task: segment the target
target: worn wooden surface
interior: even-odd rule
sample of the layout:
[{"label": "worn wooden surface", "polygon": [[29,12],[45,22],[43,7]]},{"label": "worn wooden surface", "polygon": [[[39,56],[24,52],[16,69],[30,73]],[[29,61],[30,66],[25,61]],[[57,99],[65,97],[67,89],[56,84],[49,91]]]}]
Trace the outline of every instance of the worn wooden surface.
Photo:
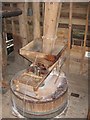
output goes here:
[{"label": "worn wooden surface", "polygon": [[27,8],[25,8],[25,5],[26,3],[21,2],[23,3],[18,3],[18,7],[22,10],[22,15],[19,16],[19,25],[20,35],[22,39],[22,46],[25,46],[28,42],[28,34],[27,30],[28,32],[27,25],[27,15],[26,14]]},{"label": "worn wooden surface", "polygon": [[41,33],[40,32],[40,3],[36,2],[33,2],[33,39],[35,40],[39,38],[40,38]]},{"label": "worn wooden surface", "polygon": [[54,46],[57,36],[56,35],[57,21],[58,10],[60,6],[60,4],[58,3],[45,3],[45,9],[44,22],[43,37],[43,52],[47,53],[51,53],[54,48]]}]

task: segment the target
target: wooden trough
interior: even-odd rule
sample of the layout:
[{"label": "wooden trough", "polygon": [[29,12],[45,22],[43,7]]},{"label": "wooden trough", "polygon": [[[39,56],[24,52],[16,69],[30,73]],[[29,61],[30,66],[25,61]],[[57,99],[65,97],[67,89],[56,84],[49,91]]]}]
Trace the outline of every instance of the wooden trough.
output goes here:
[{"label": "wooden trough", "polygon": [[51,54],[46,54],[42,52],[42,40],[37,41],[33,41],[24,47],[20,49],[20,54],[30,61],[32,62],[32,63],[29,68],[22,71],[17,74],[11,81],[12,100],[12,103],[15,109],[23,116],[27,118],[49,118],[54,117],[61,113],[66,107],[68,102],[67,93],[68,88],[67,84],[67,80],[65,75],[62,71],[61,73],[61,67],[65,59],[65,50],[67,47],[67,41],[65,45],[65,43],[56,44],[55,48],[54,49]]}]

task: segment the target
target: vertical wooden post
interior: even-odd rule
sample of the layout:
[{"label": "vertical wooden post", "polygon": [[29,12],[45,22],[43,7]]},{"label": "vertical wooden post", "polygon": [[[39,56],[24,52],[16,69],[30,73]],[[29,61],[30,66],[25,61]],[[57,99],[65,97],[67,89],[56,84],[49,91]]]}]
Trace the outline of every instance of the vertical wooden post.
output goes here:
[{"label": "vertical wooden post", "polygon": [[[13,43],[15,43],[14,36],[16,33],[14,20],[14,17],[11,18],[12,29],[13,41]],[[16,49],[14,45],[14,54],[15,60],[17,60],[17,56],[18,52],[17,54]],[[13,3],[10,3],[10,6],[13,10]]]},{"label": "vertical wooden post", "polygon": [[26,22],[27,34],[28,43],[31,42],[30,33],[30,31],[28,21],[28,17],[27,12],[28,14],[29,3],[27,2],[25,2],[25,10]]},{"label": "vertical wooden post", "polygon": [[6,36],[7,30],[6,21],[4,17],[4,31],[2,33],[2,72],[3,80],[6,80],[7,75],[6,74],[7,60],[7,49],[6,42],[6,38],[7,34]]},{"label": "vertical wooden post", "polygon": [[27,29],[28,31],[27,26],[27,8],[25,6],[26,3],[20,2],[22,3],[18,3],[18,7],[22,10],[22,15],[19,16],[19,25],[20,31],[20,35],[22,39],[22,47],[26,45],[28,42],[28,33]]},{"label": "vertical wooden post", "polygon": [[61,4],[52,2],[50,3],[45,3],[45,9],[44,22],[43,37],[43,52],[48,53],[52,53],[52,51],[54,47],[55,41],[57,37],[56,34],[57,20],[58,11],[60,6],[60,5]]},{"label": "vertical wooden post", "polygon": [[[28,39],[28,30],[27,17],[27,5],[25,4],[29,4],[24,2],[19,2],[18,4],[17,2],[17,7],[21,9],[22,11],[22,13],[19,17],[19,26],[20,36],[16,35],[15,39],[18,39],[19,40],[19,44],[18,48],[20,48],[26,45],[27,45],[29,40]],[[24,62],[25,65],[28,65],[28,61],[27,60],[22,58],[22,57],[19,56],[21,55],[18,56],[19,60],[18,59],[19,63],[20,63]],[[18,41],[17,42],[18,44]],[[23,62],[21,62],[21,61],[22,61]]]},{"label": "vertical wooden post", "polygon": [[69,30],[68,43],[68,47],[70,50],[71,46],[71,41],[72,37],[71,39],[72,35],[72,10],[73,4],[74,3],[70,2],[70,6],[69,17]]},{"label": "vertical wooden post", "polygon": [[[43,2],[42,5],[42,24],[44,20],[44,16],[45,8],[45,2]],[[42,30],[42,32],[43,32],[43,31]]]},{"label": "vertical wooden post", "polygon": [[68,43],[67,56],[66,66],[67,70],[66,68],[66,73],[68,76],[69,72],[70,60],[70,52],[71,46],[72,42],[71,44],[72,36],[72,12],[73,4],[74,3],[70,2],[70,6],[69,17],[69,28],[68,39]]},{"label": "vertical wooden post", "polygon": [[[14,17],[11,18],[12,29],[12,33],[15,34],[16,33],[14,21]],[[10,6],[13,10],[13,3],[10,3]]]},{"label": "vertical wooden post", "polygon": [[[2,79],[2,36],[0,32],[0,80],[3,80]],[[0,82],[1,82],[2,81],[0,81]]]},{"label": "vertical wooden post", "polygon": [[58,8],[57,19],[57,24],[56,29],[56,33],[57,35],[58,25],[60,18],[61,11],[62,7],[62,3],[60,3],[60,7]]},{"label": "vertical wooden post", "polygon": [[[1,87],[3,78],[2,77],[2,33],[1,35],[2,31],[2,18],[0,16],[0,89]],[[0,109],[0,119],[2,119],[2,97],[0,97],[0,102],[1,100],[0,104],[1,108]],[[2,3],[0,1],[0,12],[2,9]]]},{"label": "vertical wooden post", "polygon": [[33,36],[34,40],[40,38],[40,3],[38,2],[33,2]]},{"label": "vertical wooden post", "polygon": [[89,20],[88,22],[89,16],[90,8],[90,4],[88,4],[87,11],[86,24],[85,30],[84,43],[84,47],[86,47],[86,42],[88,30],[88,24]]},{"label": "vertical wooden post", "polygon": [[88,30],[88,24],[89,20],[87,19],[89,19],[90,9],[90,4],[89,2],[87,9],[86,24],[85,29],[84,41],[84,45],[82,51],[82,56],[80,68],[80,74],[82,74],[83,70],[84,58],[86,50],[86,43]]},{"label": "vertical wooden post", "polygon": [[[0,83],[1,83],[3,79],[2,76],[2,18],[0,18]],[[2,4],[0,2],[0,10],[2,10]],[[1,87],[1,86],[0,85],[0,87]]]}]

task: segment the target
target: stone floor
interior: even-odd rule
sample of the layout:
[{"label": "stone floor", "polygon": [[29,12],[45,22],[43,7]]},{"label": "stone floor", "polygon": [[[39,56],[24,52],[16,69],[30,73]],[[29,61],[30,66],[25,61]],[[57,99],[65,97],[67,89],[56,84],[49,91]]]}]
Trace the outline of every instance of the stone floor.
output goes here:
[{"label": "stone floor", "polygon": [[[80,63],[77,62],[77,63],[71,60],[69,63],[70,64],[69,71],[67,71],[66,67],[67,67],[65,63],[63,67],[64,68],[62,68],[64,72],[68,73],[67,75],[69,91],[68,92],[68,97],[69,101],[68,108],[65,114],[59,115],[58,114],[57,118],[85,118],[87,117],[88,109],[88,79],[87,74],[84,74],[80,75],[79,73],[80,67]],[[9,88],[6,93],[2,95],[2,103],[1,100],[0,101],[0,102],[2,106],[2,118],[14,118],[16,117],[12,115],[12,112],[11,107],[12,109],[11,105],[10,90]],[[22,63],[21,62],[19,63],[14,60],[14,58],[13,54],[11,54],[8,59],[7,74],[8,72],[8,79],[9,83],[10,81],[17,72],[27,67]],[[74,93],[79,94],[79,97],[71,96],[71,93]],[[1,99],[1,94],[0,95],[0,99]],[[1,110],[1,106],[0,107]]]}]

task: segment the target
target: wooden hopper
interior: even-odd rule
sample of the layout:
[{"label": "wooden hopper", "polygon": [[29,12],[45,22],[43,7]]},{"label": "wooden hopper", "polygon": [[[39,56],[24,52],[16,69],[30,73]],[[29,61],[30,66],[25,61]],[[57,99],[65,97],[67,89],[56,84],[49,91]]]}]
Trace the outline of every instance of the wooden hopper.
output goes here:
[{"label": "wooden hopper", "polygon": [[43,52],[42,48],[43,44],[42,46],[42,40],[36,40],[35,42],[33,41],[28,44],[22,48],[20,50],[20,54],[28,60],[32,62],[32,63],[36,62],[34,63],[41,63],[42,64],[47,68],[51,67],[58,59],[62,54],[67,47],[67,41],[65,44],[60,42],[58,42],[58,39],[53,50],[51,54],[47,54]]}]

